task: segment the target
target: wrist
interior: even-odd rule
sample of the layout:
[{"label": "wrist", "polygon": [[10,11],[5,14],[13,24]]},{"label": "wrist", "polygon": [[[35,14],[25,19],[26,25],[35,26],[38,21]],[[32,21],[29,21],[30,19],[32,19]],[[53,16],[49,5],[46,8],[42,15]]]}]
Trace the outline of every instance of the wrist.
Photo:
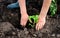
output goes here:
[{"label": "wrist", "polygon": [[45,16],[39,15],[38,19],[43,20],[47,19],[46,18]]},{"label": "wrist", "polygon": [[26,11],[21,11],[21,15],[28,15]]},{"label": "wrist", "polygon": [[29,15],[27,13],[23,13],[20,15]]},{"label": "wrist", "polygon": [[43,19],[43,21],[47,18],[39,16],[38,21],[42,21]]},{"label": "wrist", "polygon": [[28,16],[28,14],[27,13],[23,13],[23,14],[20,15],[22,16]]},{"label": "wrist", "polygon": [[41,18],[44,19],[47,17],[45,16],[39,15],[40,20]]}]

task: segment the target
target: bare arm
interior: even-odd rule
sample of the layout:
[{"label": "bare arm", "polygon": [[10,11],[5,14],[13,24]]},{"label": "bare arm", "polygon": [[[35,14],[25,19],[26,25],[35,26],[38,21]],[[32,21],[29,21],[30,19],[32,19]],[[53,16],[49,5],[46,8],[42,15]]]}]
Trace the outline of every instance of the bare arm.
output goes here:
[{"label": "bare arm", "polygon": [[42,10],[41,8],[41,13],[40,13],[38,21],[36,25],[36,30],[39,30],[43,28],[45,24],[46,20],[45,21],[47,13],[49,9],[50,3],[51,5],[51,0],[44,0],[43,3]]},{"label": "bare arm", "polygon": [[23,15],[27,14],[26,5],[26,4],[25,0],[18,0],[21,12],[21,15]]},{"label": "bare arm", "polygon": [[21,16],[20,23],[22,26],[26,26],[26,24],[28,20],[28,16],[26,8],[26,0],[18,0],[20,8]]},{"label": "bare arm", "polygon": [[44,18],[45,18],[49,9],[49,7],[51,3],[52,0],[44,0],[43,3],[43,4],[40,15],[39,16],[39,17]]}]

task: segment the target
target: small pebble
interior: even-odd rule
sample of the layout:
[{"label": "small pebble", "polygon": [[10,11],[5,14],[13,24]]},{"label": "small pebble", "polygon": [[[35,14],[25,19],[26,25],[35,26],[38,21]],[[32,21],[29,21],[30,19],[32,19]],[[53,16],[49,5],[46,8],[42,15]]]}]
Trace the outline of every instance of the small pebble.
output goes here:
[{"label": "small pebble", "polygon": [[11,14],[12,17],[14,14]]},{"label": "small pebble", "polygon": [[60,34],[57,34],[57,37],[60,37]]},{"label": "small pebble", "polygon": [[25,30],[25,34],[28,34],[30,32],[26,31]]},{"label": "small pebble", "polygon": [[16,33],[14,32],[11,34],[16,35]]},{"label": "small pebble", "polygon": [[50,35],[54,37],[56,35],[54,34]]},{"label": "small pebble", "polygon": [[24,28],[24,31],[27,31],[27,28]]},{"label": "small pebble", "polygon": [[34,34],[32,35],[35,37],[38,35]]}]

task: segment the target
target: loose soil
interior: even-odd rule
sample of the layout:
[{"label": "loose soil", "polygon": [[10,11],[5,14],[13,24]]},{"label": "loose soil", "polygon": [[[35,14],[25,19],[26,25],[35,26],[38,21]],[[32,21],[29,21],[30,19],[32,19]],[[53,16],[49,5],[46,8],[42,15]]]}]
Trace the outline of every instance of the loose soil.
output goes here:
[{"label": "loose soil", "polygon": [[[43,29],[42,29],[38,31],[35,30],[35,28],[31,28],[27,27],[29,22],[28,22],[26,27],[23,28],[19,23],[20,19],[19,21],[20,18],[18,17],[21,17],[19,8],[17,8],[10,10],[12,9],[7,9],[7,5],[13,3],[17,1],[15,0],[0,0],[0,38],[60,38],[60,18],[59,9],[57,10],[57,14],[56,15],[52,17],[49,15],[47,15],[46,19],[47,17],[46,22],[46,23]],[[30,0],[26,2],[28,3],[27,6],[28,14],[31,15],[35,14],[33,15],[38,14],[39,14],[40,10],[39,12],[40,9],[38,8],[41,7],[42,3],[42,2],[39,1],[41,0],[36,0],[34,1]],[[58,8],[60,8],[60,5],[58,5]],[[40,3],[41,3],[41,4],[40,5]],[[38,5],[37,6],[37,4],[38,4]]]}]

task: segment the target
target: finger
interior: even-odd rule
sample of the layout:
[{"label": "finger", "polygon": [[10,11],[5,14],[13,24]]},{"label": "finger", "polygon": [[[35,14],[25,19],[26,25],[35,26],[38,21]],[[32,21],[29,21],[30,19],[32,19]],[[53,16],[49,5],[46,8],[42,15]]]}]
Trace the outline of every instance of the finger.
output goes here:
[{"label": "finger", "polygon": [[40,26],[38,23],[37,28],[38,31],[40,27]]},{"label": "finger", "polygon": [[24,26],[24,22],[22,20],[20,24],[23,26]]},{"label": "finger", "polygon": [[20,24],[23,26],[24,24],[21,22]]},{"label": "finger", "polygon": [[36,26],[36,30],[39,30],[38,25],[37,23]]},{"label": "finger", "polygon": [[36,23],[36,28],[35,28],[37,31],[37,25]]},{"label": "finger", "polygon": [[27,21],[28,20],[24,21],[24,25],[26,25]]},{"label": "finger", "polygon": [[23,26],[25,26],[27,22],[27,20],[25,20],[21,23],[23,23]]},{"label": "finger", "polygon": [[38,30],[40,30],[40,25],[38,25]]},{"label": "finger", "polygon": [[37,30],[41,30],[42,28],[42,24],[37,24]]},{"label": "finger", "polygon": [[42,29],[44,25],[41,25],[40,27],[40,31]]}]

